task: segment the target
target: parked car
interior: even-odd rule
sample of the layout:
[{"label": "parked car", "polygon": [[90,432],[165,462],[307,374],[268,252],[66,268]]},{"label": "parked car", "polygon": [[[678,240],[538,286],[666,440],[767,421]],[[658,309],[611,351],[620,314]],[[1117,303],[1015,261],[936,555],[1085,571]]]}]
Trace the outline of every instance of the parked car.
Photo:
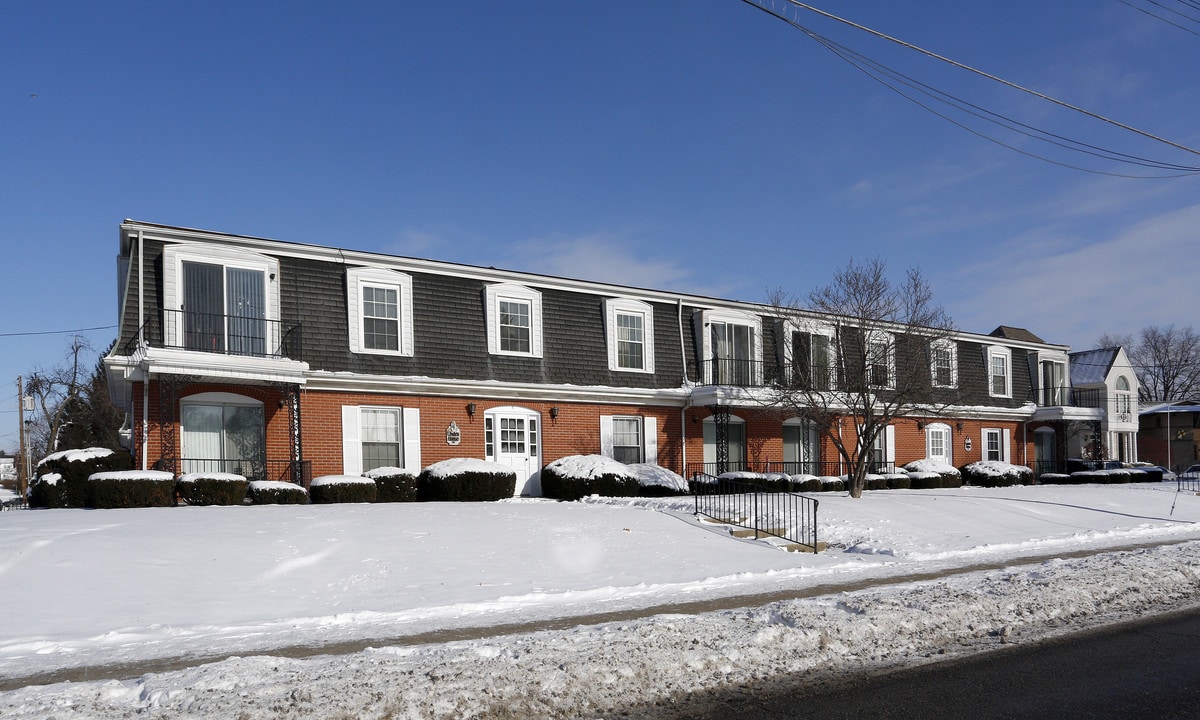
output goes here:
[{"label": "parked car", "polygon": [[[1164,482],[1173,482],[1177,480],[1177,475],[1172,471],[1162,466],[1152,466],[1157,468],[1162,471],[1162,478]],[[1200,468],[1200,466],[1192,466],[1196,467]]]},{"label": "parked car", "polygon": [[1179,475],[1180,479],[1195,480],[1200,480],[1200,464],[1195,464],[1188,467],[1184,472]]}]

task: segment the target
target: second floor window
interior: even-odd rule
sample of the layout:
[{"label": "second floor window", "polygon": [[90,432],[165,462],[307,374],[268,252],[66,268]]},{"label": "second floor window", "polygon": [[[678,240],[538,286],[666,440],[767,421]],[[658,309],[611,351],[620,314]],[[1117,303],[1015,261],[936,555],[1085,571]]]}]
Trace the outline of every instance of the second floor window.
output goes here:
[{"label": "second floor window", "polygon": [[394,288],[367,286],[362,287],[363,307],[363,339],[366,349],[395,351],[399,350],[399,312],[398,291]]},{"label": "second floor window", "polygon": [[795,375],[794,382],[800,387],[807,390],[822,391],[830,390],[833,385],[833,352],[831,338],[823,334],[796,331],[792,337],[792,356]]},{"label": "second floor window", "polygon": [[931,379],[933,387],[951,388],[957,386],[957,368],[956,347],[952,341],[938,341],[931,344],[930,350],[931,364]]},{"label": "second floor window", "polygon": [[995,346],[988,349],[987,355],[989,386],[989,395],[996,397],[1011,397],[1011,352],[1008,348]]},{"label": "second floor window", "polygon": [[527,354],[531,352],[531,305],[528,301],[500,298],[499,303],[499,331],[500,349],[504,352]]},{"label": "second floor window", "polygon": [[641,370],[645,367],[644,336],[644,316],[639,313],[628,313],[616,312],[616,323],[617,363],[619,368]]},{"label": "second floor window", "polygon": [[873,387],[886,388],[894,386],[894,374],[893,370],[894,358],[893,346],[890,338],[883,336],[875,336],[868,341],[866,351],[866,373],[869,386]]},{"label": "second floor window", "polygon": [[753,349],[753,332],[751,326],[715,321],[711,325],[711,339],[713,370],[713,376],[716,383],[742,386],[749,385],[753,376],[751,360]]}]

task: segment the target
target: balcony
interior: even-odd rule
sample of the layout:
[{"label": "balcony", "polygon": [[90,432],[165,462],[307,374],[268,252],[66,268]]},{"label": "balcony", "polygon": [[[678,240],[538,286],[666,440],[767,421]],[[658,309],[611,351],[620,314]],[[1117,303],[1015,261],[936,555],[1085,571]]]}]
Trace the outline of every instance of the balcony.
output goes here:
[{"label": "balcony", "polygon": [[[302,325],[285,325],[278,320],[230,315],[221,315],[180,310],[160,309],[152,312],[143,326],[140,335],[148,347],[199,352],[238,357],[299,360],[302,349]],[[134,337],[126,347],[126,356],[135,353],[138,338]]]},{"label": "balcony", "polygon": [[1078,389],[1067,387],[1047,387],[1035,389],[1035,401],[1039,406],[1048,407],[1104,408],[1103,401],[1100,390],[1096,388],[1086,389]]}]

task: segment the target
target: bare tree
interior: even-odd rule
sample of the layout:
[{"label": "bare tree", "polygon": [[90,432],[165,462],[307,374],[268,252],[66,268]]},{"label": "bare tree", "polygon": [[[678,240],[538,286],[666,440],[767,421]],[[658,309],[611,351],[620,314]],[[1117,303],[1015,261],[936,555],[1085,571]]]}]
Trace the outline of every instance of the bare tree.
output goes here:
[{"label": "bare tree", "polygon": [[1132,335],[1103,335],[1095,342],[1098,348],[1124,346],[1138,378],[1140,402],[1167,402],[1200,397],[1200,336],[1189,326],[1182,328],[1171,326],[1145,326],[1136,338]]},{"label": "bare tree", "polygon": [[[869,472],[880,460],[877,443],[893,419],[910,414],[934,415],[958,397],[953,382],[941,376],[943,354],[956,352],[949,337],[955,328],[947,312],[934,302],[931,288],[918,269],[910,269],[902,283],[889,280],[885,263],[878,258],[859,263],[853,260],[826,286],[810,292],[805,303],[776,292],[770,301],[780,317],[798,329],[790,346],[790,371],[781,378],[771,404],[787,414],[811,421],[836,449],[849,475],[850,496],[860,498]],[[804,328],[819,328],[806,342]]]},{"label": "bare tree", "polygon": [[92,351],[86,339],[76,336],[69,346],[64,359],[59,365],[51,368],[39,368],[30,375],[25,392],[33,398],[36,406],[34,423],[30,433],[30,450],[32,457],[39,458],[55,451],[66,416],[74,406],[82,402],[81,394],[86,383],[85,372],[87,354]]}]

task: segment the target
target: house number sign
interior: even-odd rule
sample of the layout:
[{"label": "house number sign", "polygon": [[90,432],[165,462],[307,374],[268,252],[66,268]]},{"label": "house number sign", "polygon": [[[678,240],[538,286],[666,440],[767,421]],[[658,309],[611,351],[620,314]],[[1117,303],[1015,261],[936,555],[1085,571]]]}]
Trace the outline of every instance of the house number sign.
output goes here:
[{"label": "house number sign", "polygon": [[461,432],[455,421],[452,421],[446,431],[446,443],[451,446],[456,446],[460,444],[461,440]]},{"label": "house number sign", "polygon": [[972,440],[969,436],[965,438],[965,450],[969,453],[972,449]]}]

